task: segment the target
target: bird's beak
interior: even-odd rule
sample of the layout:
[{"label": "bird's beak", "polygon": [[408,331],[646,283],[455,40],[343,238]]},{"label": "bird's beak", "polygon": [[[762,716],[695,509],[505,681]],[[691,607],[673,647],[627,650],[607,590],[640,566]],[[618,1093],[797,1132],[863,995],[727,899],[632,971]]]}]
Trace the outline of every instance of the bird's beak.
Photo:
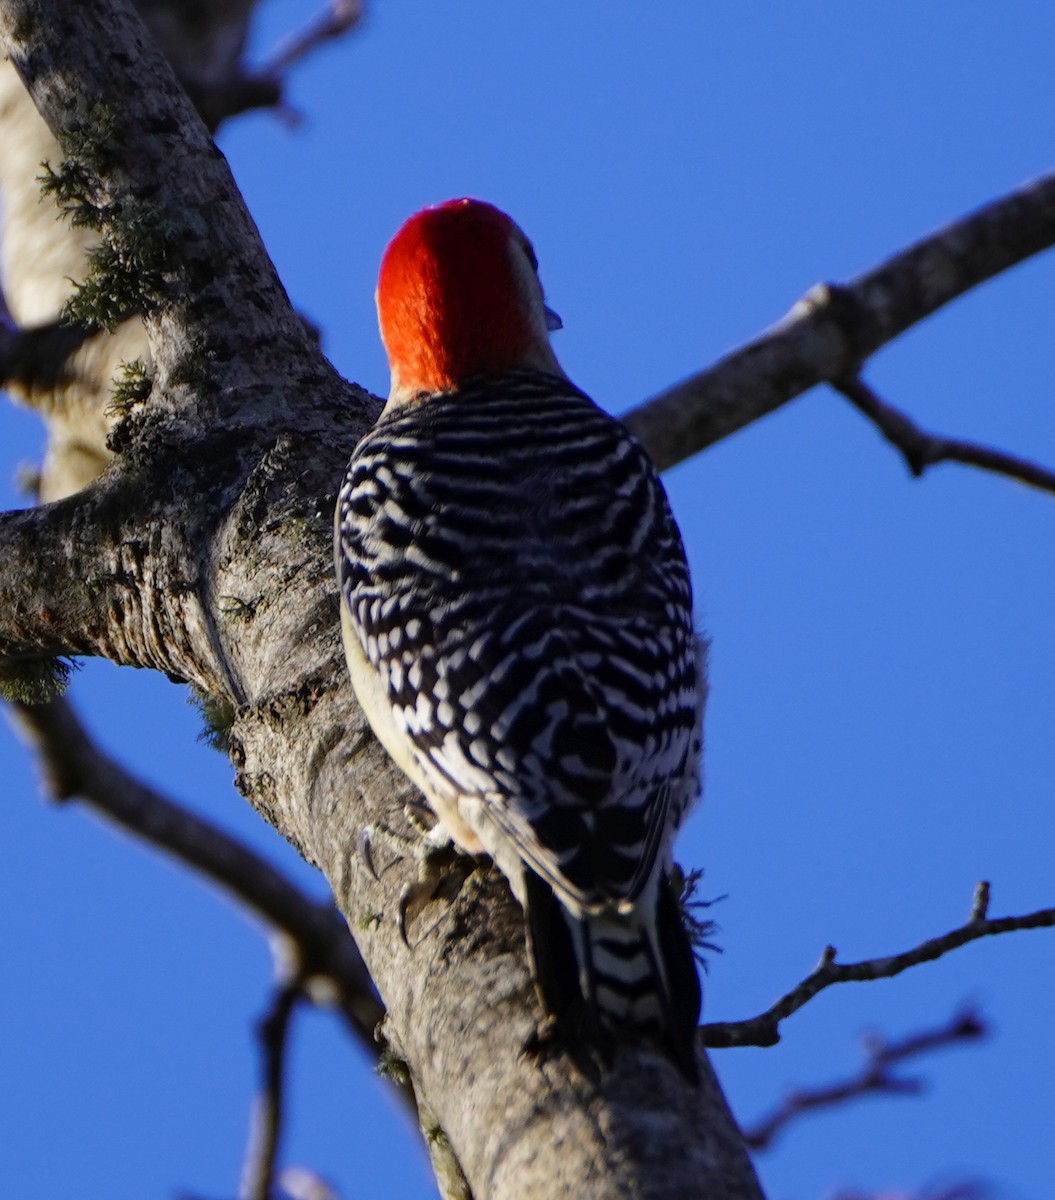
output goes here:
[{"label": "bird's beak", "polygon": [[553,332],[563,329],[563,323],[561,317],[552,309],[548,305],[544,305],[544,309],[546,321],[546,327],[549,332]]}]

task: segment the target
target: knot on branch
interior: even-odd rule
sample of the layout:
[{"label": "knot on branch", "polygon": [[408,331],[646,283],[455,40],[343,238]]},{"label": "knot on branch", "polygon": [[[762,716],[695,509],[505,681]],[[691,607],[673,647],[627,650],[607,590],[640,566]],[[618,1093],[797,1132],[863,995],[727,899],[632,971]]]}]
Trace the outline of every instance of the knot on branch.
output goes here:
[{"label": "knot on branch", "polygon": [[874,316],[852,288],[833,282],[823,282],[815,285],[793,306],[778,328],[782,328],[807,320],[823,320],[838,331],[844,346],[845,375],[854,376],[874,350]]}]

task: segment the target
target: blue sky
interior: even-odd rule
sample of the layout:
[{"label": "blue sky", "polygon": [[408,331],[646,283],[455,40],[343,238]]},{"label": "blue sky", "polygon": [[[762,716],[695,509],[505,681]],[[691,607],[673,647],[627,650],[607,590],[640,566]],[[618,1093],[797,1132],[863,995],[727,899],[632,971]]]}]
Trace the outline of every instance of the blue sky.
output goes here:
[{"label": "blue sky", "polygon": [[[665,4],[375,0],[365,29],[296,72],[288,97],[306,118],[295,131],[262,114],[231,124],[221,142],[295,303],[323,327],[326,350],[342,372],[379,393],[388,385],[371,303],[379,254],[401,220],[424,204],[471,193],[508,208],[534,239],[548,296],[565,321],[556,349],[570,376],[616,414],[773,323],[815,281],[852,277],[923,234],[1052,167],[1055,127],[1051,65],[1055,12],[1048,4],[721,5],[675,0]],[[975,881],[992,880],[994,916],[1055,905],[1053,554],[1055,500],[1007,481],[946,465],[919,482],[844,401],[820,389],[670,473],[666,481],[691,554],[701,624],[714,641],[706,797],[678,846],[685,864],[705,867],[724,949],[705,977],[707,1019],[752,1016],[809,971],[829,941],[849,960],[901,950],[965,920]],[[77,811],[41,804],[24,750],[0,730],[6,850],[0,893],[7,987],[0,994],[0,1107],[6,1191],[23,1199],[234,1194],[256,1069],[251,1024],[265,1005],[271,968],[265,938],[232,907],[176,869]],[[1013,1200],[1045,1200],[1055,1171],[1055,930],[991,939],[896,980],[831,990],[788,1022],[779,1048],[716,1052],[715,1061],[737,1115],[748,1125],[786,1091],[852,1073],[866,1028],[894,1037],[943,1022],[967,1000],[994,1025],[985,1046],[946,1051],[918,1064],[931,1087],[922,1099],[872,1099],[796,1124],[758,1164],[770,1200],[820,1200],[839,1187],[907,1193],[939,1180],[982,1178]],[[1047,255],[965,297],[876,356],[866,375],[884,396],[930,426],[1055,464],[1051,357],[1055,261]],[[401,1116],[331,1016],[308,1013],[294,1031],[286,1161],[314,1167],[352,1196],[428,1197],[429,1170]],[[89,663],[72,692],[100,739],[151,780],[239,833],[321,895],[323,884],[232,790],[230,765],[195,741],[199,724],[181,689],[148,674]],[[33,417],[0,409],[5,504],[16,464],[39,454]],[[303,20],[307,5],[264,3],[258,52]]]}]

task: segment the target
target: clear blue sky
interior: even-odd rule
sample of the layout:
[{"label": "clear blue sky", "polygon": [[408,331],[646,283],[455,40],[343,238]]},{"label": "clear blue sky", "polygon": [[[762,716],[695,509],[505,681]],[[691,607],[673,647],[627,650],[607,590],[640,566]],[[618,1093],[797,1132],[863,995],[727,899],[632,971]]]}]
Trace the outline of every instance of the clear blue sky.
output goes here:
[{"label": "clear blue sky", "polygon": [[[397,224],[422,205],[469,193],[507,207],[535,240],[549,297],[565,320],[556,349],[572,378],[616,414],[774,322],[815,281],[850,278],[925,233],[1053,166],[1055,9],[1047,3],[721,5],[689,0],[603,3],[373,0],[369,25],[295,74],[289,96],[306,120],[292,132],[265,114],[235,122],[221,141],[294,301],[322,327],[327,351],[344,374],[381,393],[388,383],[371,304],[378,257]],[[965,919],[974,882],[992,879],[994,915],[1055,905],[1053,554],[1055,499],[970,470],[944,466],[920,483],[843,401],[821,389],[671,473],[666,480],[692,556],[700,622],[714,640],[706,798],[679,845],[684,862],[705,867],[724,946],[705,979],[708,1019],[752,1016],[804,975],[829,941],[849,960],[902,950]],[[256,1069],[251,1024],[266,1002],[271,965],[264,936],[222,899],[78,811],[42,805],[23,749],[0,730],[5,832],[0,904],[5,983],[0,995],[0,1113],[4,1193],[24,1199],[129,1200],[187,1192],[216,1198],[234,1195]],[[1055,1173],[1055,930],[989,940],[896,980],[831,990],[787,1023],[778,1049],[716,1052],[715,1061],[738,1117],[748,1125],[785,1091],[851,1073],[865,1028],[897,1036],[946,1020],[965,1000],[978,1004],[995,1028],[985,1046],[945,1052],[919,1064],[931,1087],[924,1099],[873,1099],[799,1123],[758,1164],[770,1200],[821,1200],[839,1186],[907,1194],[941,1179],[983,1178],[1014,1200],[1047,1200]],[[1052,369],[1055,261],[1048,255],[969,295],[877,356],[867,374],[883,394],[928,425],[1055,464]],[[295,1029],[286,1162],[314,1167],[352,1197],[427,1198],[432,1185],[414,1136],[332,1017],[309,1013]],[[232,791],[227,761],[194,742],[199,725],[180,688],[144,674],[89,663],[72,692],[102,740],[144,775],[241,834],[321,895],[322,884]],[[41,441],[32,417],[0,409],[5,504],[18,503],[8,481]],[[261,54],[313,6],[277,0],[265,5],[257,40]]]}]

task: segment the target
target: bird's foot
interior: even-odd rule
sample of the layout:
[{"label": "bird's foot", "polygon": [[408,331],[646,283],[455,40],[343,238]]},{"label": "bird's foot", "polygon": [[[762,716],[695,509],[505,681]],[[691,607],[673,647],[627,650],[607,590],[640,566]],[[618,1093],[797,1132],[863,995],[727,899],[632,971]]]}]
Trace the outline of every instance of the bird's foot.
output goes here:
[{"label": "bird's foot", "polygon": [[418,859],[432,852],[431,848],[450,844],[450,836],[424,804],[416,801],[405,804],[403,812],[408,824],[415,833],[410,835],[398,832],[382,822],[372,822],[361,829],[358,839],[358,850],[363,862],[372,878],[378,881],[393,862],[388,862],[382,870],[377,869],[374,852],[375,846],[385,846],[393,855],[393,861],[411,858]]},{"label": "bird's foot", "polygon": [[417,864],[417,879],[405,887],[399,900],[397,921],[401,939],[410,947],[406,927],[435,896],[457,854],[450,836],[442,824],[435,820],[430,811],[421,804],[408,804],[404,811],[408,823],[420,836],[407,836],[379,823],[368,825],[359,834],[359,851],[368,870],[375,880],[381,877],[374,860],[374,846],[383,844],[399,859],[414,859]]},{"label": "bird's foot", "polygon": [[434,838],[436,826],[420,843],[417,856],[418,878],[403,889],[398,908],[398,925],[401,938],[407,946],[411,945],[407,932],[407,926],[435,897],[457,857],[457,852],[450,837],[443,831],[443,839]]}]

